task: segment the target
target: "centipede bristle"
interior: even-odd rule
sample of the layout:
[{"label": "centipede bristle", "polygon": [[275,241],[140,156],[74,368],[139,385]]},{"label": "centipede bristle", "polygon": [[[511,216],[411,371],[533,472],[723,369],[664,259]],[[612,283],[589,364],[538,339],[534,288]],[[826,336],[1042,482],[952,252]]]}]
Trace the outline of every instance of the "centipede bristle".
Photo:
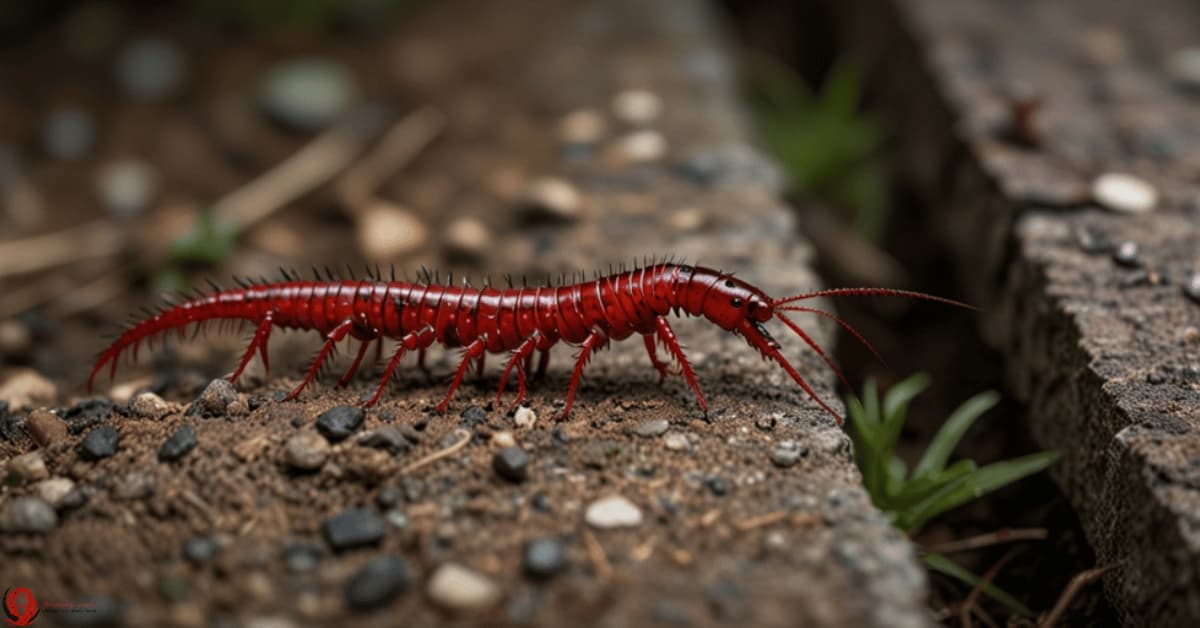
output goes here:
[{"label": "centipede bristle", "polygon": [[420,277],[423,277],[423,283],[430,284],[432,280],[430,271],[423,264],[420,269]]},{"label": "centipede bristle", "polygon": [[396,282],[396,273],[395,264],[393,263],[391,264],[390,265],[390,278],[392,282]]},{"label": "centipede bristle", "polygon": [[221,292],[221,287],[210,277],[205,277],[204,281],[214,293]]},{"label": "centipede bristle", "polygon": [[521,279],[522,286],[523,288],[527,288],[528,287],[527,276],[524,274],[522,274]]},{"label": "centipede bristle", "polygon": [[446,285],[449,286],[453,286],[453,274],[452,270],[448,270]]},{"label": "centipede bristle", "polygon": [[347,263],[346,266],[348,273],[349,276],[351,280],[356,280],[356,276],[355,275],[354,270],[351,264]]},{"label": "centipede bristle", "polygon": [[380,268],[378,264],[376,264],[375,267],[375,280],[378,281],[382,281],[382,274]]},{"label": "centipede bristle", "polygon": [[325,276],[325,280],[330,281],[334,281],[335,279],[333,272],[328,265],[324,266]]}]

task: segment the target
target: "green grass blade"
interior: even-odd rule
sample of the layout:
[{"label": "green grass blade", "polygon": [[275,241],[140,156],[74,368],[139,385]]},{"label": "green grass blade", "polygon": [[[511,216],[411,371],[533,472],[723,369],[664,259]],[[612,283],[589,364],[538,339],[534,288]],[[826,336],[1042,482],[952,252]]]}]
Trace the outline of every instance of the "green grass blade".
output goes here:
[{"label": "green grass blade", "polygon": [[1010,594],[997,587],[989,582],[985,582],[979,577],[942,555],[933,553],[923,555],[923,561],[927,567],[935,571],[959,580],[973,587],[978,587],[982,592],[1003,605],[1013,614],[1024,617],[1033,617],[1033,612]]},{"label": "green grass blade", "polygon": [[902,429],[906,416],[907,408],[912,399],[929,385],[929,375],[922,373],[917,373],[890,387],[883,400],[881,440],[881,449],[890,452],[894,446]]},{"label": "green grass blade", "polygon": [[962,460],[953,464],[941,473],[931,477],[913,478],[908,480],[898,494],[894,495],[890,501],[890,506],[895,509],[903,510],[911,508],[915,505],[952,482],[976,470],[977,466],[970,460]]},{"label": "green grass blade", "polygon": [[1060,455],[1056,452],[1041,452],[1009,460],[997,462],[981,468],[952,482],[908,510],[901,518],[905,524],[903,528],[908,531],[918,528],[931,518],[991,491],[1043,470],[1052,464]]},{"label": "green grass blade", "polygon": [[913,477],[922,477],[942,471],[951,454],[963,436],[975,420],[999,401],[999,394],[991,390],[972,397],[957,408],[941,427],[913,471]]}]

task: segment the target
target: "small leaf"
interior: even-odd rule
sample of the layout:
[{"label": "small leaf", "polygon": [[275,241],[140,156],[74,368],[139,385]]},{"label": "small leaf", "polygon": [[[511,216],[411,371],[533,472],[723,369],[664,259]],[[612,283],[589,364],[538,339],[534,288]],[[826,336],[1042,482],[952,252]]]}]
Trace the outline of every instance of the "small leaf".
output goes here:
[{"label": "small leaf", "polygon": [[992,390],[972,397],[959,406],[945,422],[934,437],[913,471],[913,477],[920,477],[941,471],[961,439],[977,418],[999,402],[999,394]]},{"label": "small leaf", "polygon": [[985,466],[955,480],[905,512],[902,517],[903,529],[910,531],[918,528],[931,518],[991,491],[1043,470],[1052,464],[1060,455],[1056,452],[1041,452],[1017,458],[998,462]]},{"label": "small leaf", "polygon": [[962,460],[955,463],[940,473],[932,477],[910,478],[903,487],[891,500],[891,507],[900,510],[908,509],[954,481],[976,470],[976,464],[970,460]]},{"label": "small leaf", "polygon": [[924,555],[922,560],[930,569],[959,580],[973,587],[978,587],[982,592],[1003,605],[1013,614],[1024,617],[1033,617],[1033,612],[1027,607],[1010,594],[999,588],[989,582],[985,582],[979,577],[942,555],[930,553]]}]

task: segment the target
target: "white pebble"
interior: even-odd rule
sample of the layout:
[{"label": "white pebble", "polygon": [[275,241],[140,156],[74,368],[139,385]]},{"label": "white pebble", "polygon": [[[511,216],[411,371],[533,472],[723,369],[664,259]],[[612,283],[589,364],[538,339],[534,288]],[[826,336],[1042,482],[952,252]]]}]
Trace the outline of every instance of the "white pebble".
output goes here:
[{"label": "white pebble", "polygon": [[599,112],[591,109],[581,109],[569,113],[560,120],[558,132],[560,141],[566,144],[590,145],[599,142],[607,132],[607,126],[604,119]]},{"label": "white pebble", "polygon": [[1092,186],[1092,194],[1095,200],[1106,208],[1116,211],[1131,213],[1141,213],[1151,211],[1158,205],[1158,193],[1155,187],[1145,180],[1130,174],[1120,173],[1105,173],[1094,180]]},{"label": "white pebble", "polygon": [[100,200],[108,211],[119,218],[129,218],[142,212],[148,207],[157,191],[157,176],[153,167],[139,160],[129,159],[111,163],[101,168],[97,184]]},{"label": "white pebble", "polygon": [[520,406],[514,414],[513,420],[516,427],[522,429],[528,429],[533,427],[537,419],[537,415],[531,408],[524,406]]},{"label": "white pebble", "polygon": [[375,261],[387,261],[399,256],[416,250],[423,245],[427,237],[427,228],[419,217],[413,213],[390,203],[380,201],[371,205],[359,218],[357,226],[359,245],[366,256]]},{"label": "white pebble", "polygon": [[75,483],[68,478],[62,477],[55,477],[43,480],[34,485],[33,489],[37,496],[51,505],[57,508],[62,502],[75,488]]},{"label": "white pebble", "polygon": [[476,257],[481,256],[492,239],[491,233],[485,224],[479,220],[472,218],[459,218],[450,223],[447,227],[443,236],[445,245],[448,251],[453,254],[465,257]]},{"label": "white pebble", "polygon": [[658,118],[662,112],[663,106],[661,99],[658,95],[651,91],[639,89],[631,89],[619,93],[614,97],[612,105],[614,113],[618,119],[630,124],[649,124]]},{"label": "white pebble", "polygon": [[512,433],[508,431],[501,431],[493,434],[491,439],[493,444],[501,448],[513,447],[516,446],[516,441]]},{"label": "white pebble", "polygon": [[635,162],[649,162],[658,160],[663,158],[667,151],[667,144],[663,134],[653,130],[643,130],[630,133],[620,138],[618,146],[622,155],[629,160]]},{"label": "white pebble", "polygon": [[526,196],[530,208],[538,210],[555,217],[562,219],[574,219],[578,217],[582,208],[582,198],[577,189],[570,183],[562,179],[554,177],[545,177],[536,180],[529,185]]},{"label": "white pebble", "polygon": [[603,529],[638,526],[642,520],[642,514],[639,508],[623,496],[613,495],[593,502],[588,506],[585,515],[585,522],[594,527]]},{"label": "white pebble", "polygon": [[690,443],[686,435],[678,432],[672,432],[664,436],[664,444],[667,449],[673,451],[687,451],[690,447]]},{"label": "white pebble", "polygon": [[429,580],[427,593],[433,602],[448,609],[459,610],[479,609],[490,606],[498,601],[501,595],[500,587],[490,578],[463,566],[453,563],[445,563],[439,567]]}]

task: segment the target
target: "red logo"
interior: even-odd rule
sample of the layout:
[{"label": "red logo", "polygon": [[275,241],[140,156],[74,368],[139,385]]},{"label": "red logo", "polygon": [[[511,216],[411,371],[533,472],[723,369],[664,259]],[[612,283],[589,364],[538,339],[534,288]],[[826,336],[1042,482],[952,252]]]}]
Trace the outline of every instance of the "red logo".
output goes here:
[{"label": "red logo", "polygon": [[40,613],[36,600],[28,587],[19,587],[6,590],[3,601],[6,620],[9,625],[18,626],[28,626]]}]

